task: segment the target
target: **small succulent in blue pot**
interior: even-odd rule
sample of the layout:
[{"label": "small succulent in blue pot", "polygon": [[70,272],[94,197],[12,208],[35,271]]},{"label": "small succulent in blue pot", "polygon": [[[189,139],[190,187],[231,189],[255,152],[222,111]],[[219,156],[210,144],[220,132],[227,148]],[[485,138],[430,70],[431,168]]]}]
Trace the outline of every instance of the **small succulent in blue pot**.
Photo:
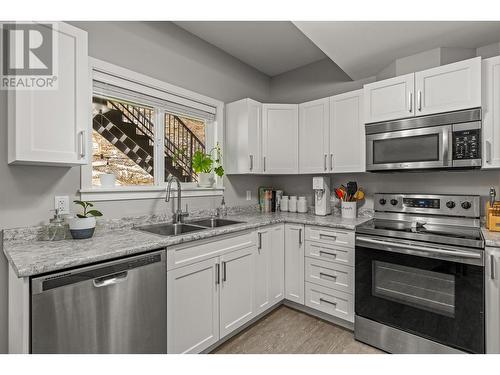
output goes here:
[{"label": "small succulent in blue pot", "polygon": [[101,212],[93,208],[93,203],[86,201],[76,200],[73,202],[83,208],[83,212],[75,217],[69,219],[69,224],[70,232],[74,240],[75,239],[86,239],[91,238],[94,234],[95,229],[96,225],[96,217],[102,216]]}]

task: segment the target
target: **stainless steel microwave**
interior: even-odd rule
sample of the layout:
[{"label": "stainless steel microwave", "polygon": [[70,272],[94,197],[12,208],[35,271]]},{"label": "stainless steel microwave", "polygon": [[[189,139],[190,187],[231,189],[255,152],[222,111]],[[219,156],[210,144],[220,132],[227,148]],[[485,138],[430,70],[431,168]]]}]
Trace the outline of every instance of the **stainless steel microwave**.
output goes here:
[{"label": "stainless steel microwave", "polygon": [[366,137],[366,171],[373,171],[414,170],[431,169],[466,168],[481,168],[481,108],[412,118],[386,122],[374,123],[365,125]]}]

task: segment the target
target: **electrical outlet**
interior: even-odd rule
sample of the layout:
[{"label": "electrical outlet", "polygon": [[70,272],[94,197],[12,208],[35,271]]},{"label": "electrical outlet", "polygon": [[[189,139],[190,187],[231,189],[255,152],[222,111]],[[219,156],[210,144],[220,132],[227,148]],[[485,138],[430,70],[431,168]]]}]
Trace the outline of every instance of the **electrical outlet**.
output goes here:
[{"label": "electrical outlet", "polygon": [[251,195],[251,191],[249,190],[247,190],[246,193],[246,200],[249,201],[252,199]]},{"label": "electrical outlet", "polygon": [[63,214],[62,215],[70,213],[69,208],[69,197],[67,196],[55,196],[54,204],[54,208],[59,210],[59,214]]}]

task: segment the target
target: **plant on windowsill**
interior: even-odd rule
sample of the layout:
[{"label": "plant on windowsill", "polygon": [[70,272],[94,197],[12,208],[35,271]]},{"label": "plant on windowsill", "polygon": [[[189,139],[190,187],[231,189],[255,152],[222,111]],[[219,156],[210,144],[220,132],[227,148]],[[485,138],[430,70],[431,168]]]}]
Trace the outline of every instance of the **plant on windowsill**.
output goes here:
[{"label": "plant on windowsill", "polygon": [[194,153],[192,161],[192,167],[194,171],[198,177],[198,187],[212,187],[215,181],[214,173],[221,178],[224,174],[224,170],[222,166],[222,153],[218,142],[215,147],[211,149],[208,153],[204,153],[199,150]]},{"label": "plant on windowsill", "polygon": [[96,225],[96,217],[99,217],[103,215],[100,211],[93,209],[88,209],[93,207],[93,203],[86,201],[74,200],[74,203],[82,207],[84,212],[69,219],[70,232],[74,240],[75,239],[84,239],[91,238],[94,233]]}]

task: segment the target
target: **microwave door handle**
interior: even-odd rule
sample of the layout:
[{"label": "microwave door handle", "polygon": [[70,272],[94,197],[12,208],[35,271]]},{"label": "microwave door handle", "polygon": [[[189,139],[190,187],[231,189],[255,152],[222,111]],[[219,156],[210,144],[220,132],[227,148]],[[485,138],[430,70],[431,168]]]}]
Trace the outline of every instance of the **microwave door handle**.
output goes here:
[{"label": "microwave door handle", "polygon": [[442,159],[443,166],[451,166],[451,155],[450,151],[452,139],[452,128],[449,126],[447,126],[443,128],[442,133],[442,155],[443,161]]}]

